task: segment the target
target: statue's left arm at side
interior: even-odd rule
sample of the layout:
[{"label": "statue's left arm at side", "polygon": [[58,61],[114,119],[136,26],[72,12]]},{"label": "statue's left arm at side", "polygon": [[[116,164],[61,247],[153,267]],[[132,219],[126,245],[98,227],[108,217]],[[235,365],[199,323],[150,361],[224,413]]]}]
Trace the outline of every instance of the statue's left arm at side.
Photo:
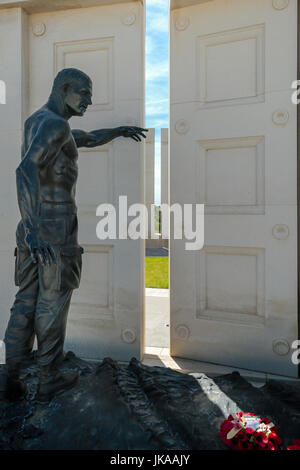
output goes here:
[{"label": "statue's left arm at side", "polygon": [[100,146],[105,144],[113,140],[118,137],[127,137],[131,138],[137,142],[139,142],[143,139],[140,137],[146,138],[145,132],[149,130],[134,126],[122,126],[116,128],[95,130],[90,132],[86,132],[82,130],[75,129],[71,130],[75,141],[78,148],[82,147],[86,147],[90,148]]}]

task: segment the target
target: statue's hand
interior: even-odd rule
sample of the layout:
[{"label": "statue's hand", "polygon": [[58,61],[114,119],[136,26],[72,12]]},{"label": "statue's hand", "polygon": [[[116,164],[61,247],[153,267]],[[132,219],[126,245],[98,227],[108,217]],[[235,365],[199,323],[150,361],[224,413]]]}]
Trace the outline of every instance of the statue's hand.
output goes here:
[{"label": "statue's hand", "polygon": [[50,244],[43,241],[36,232],[28,232],[25,237],[25,241],[30,251],[33,262],[37,264],[38,260],[44,265],[54,263],[56,262],[55,254]]},{"label": "statue's hand", "polygon": [[146,136],[144,133],[144,132],[148,132],[148,129],[144,129],[139,127],[133,126],[121,126],[120,128],[119,126],[120,135],[124,137],[129,137],[138,142],[142,140],[141,137],[146,138]]}]

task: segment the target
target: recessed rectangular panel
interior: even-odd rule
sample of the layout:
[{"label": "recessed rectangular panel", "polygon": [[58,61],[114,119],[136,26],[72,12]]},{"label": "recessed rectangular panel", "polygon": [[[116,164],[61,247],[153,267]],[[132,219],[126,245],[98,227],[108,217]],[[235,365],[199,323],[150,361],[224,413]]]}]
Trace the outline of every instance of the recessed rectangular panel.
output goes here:
[{"label": "recessed rectangular panel", "polygon": [[250,147],[248,148],[239,148],[207,149],[206,154],[206,202],[210,205],[228,205],[245,204],[252,205],[256,204],[256,148]]},{"label": "recessed rectangular panel", "polygon": [[85,251],[83,255],[82,273],[80,287],[74,291],[72,299],[71,314],[81,314],[83,317],[87,315],[92,316],[97,318],[97,315],[111,315],[113,311],[113,298],[112,294],[113,290],[112,280],[113,258],[112,247],[102,246],[84,246]]},{"label": "recessed rectangular panel", "polygon": [[96,104],[107,104],[109,101],[109,89],[107,68],[108,66],[108,51],[104,49],[102,50],[95,50],[83,52],[70,52],[65,54],[65,67],[70,68],[77,68],[86,72],[91,78],[93,83],[98,83],[98,86],[93,86],[93,102]]},{"label": "recessed rectangular panel", "polygon": [[251,39],[242,40],[229,43],[211,45],[206,48],[206,65],[207,69],[206,98],[207,102],[214,101],[220,101],[226,99],[232,99],[243,98],[252,96],[256,96],[256,39],[250,38]]},{"label": "recessed rectangular panel", "polygon": [[197,277],[198,291],[198,318],[204,318],[214,320],[253,323],[263,323],[264,311],[264,290],[264,250],[257,248],[223,247],[205,247],[198,259]]},{"label": "recessed rectangular panel", "polygon": [[197,39],[197,54],[198,64],[197,77],[198,91],[200,106],[222,106],[228,104],[243,104],[251,102],[263,101],[265,88],[264,79],[264,25],[260,25],[199,37]]},{"label": "recessed rectangular panel", "polygon": [[252,255],[212,253],[207,253],[206,258],[206,294],[207,310],[214,310],[246,313],[251,314],[257,314],[256,263],[256,256]]},{"label": "recessed rectangular panel", "polygon": [[219,139],[199,142],[198,172],[197,175],[199,181],[198,190],[198,202],[204,204],[206,214],[259,214],[264,213],[265,199],[265,179],[264,175],[265,159],[264,151],[265,149],[263,137],[247,137],[245,138]]},{"label": "recessed rectangular panel", "polygon": [[113,109],[113,91],[114,87],[113,64],[113,38],[101,38],[81,41],[71,41],[55,44],[55,73],[64,68],[74,67],[85,72],[92,79],[93,85],[93,105],[87,109],[92,110]]},{"label": "recessed rectangular panel", "polygon": [[172,10],[178,8],[180,8],[193,5],[197,5],[203,3],[207,3],[212,1],[214,0],[170,0],[170,9]]}]

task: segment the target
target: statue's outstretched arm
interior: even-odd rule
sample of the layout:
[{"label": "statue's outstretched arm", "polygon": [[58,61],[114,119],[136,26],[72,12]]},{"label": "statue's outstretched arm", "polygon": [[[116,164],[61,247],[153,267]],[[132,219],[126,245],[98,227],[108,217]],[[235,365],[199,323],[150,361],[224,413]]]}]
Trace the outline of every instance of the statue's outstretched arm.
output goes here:
[{"label": "statue's outstretched arm", "polygon": [[31,251],[32,259],[36,262],[36,256],[37,254],[42,262],[51,262],[51,258],[54,259],[54,254],[50,245],[40,239],[38,235],[40,191],[39,174],[41,168],[51,163],[58,153],[60,149],[66,141],[68,133],[68,128],[53,122],[50,121],[41,125],[31,144],[16,171],[17,193],[19,207],[25,231],[25,241]]},{"label": "statue's outstretched arm", "polygon": [[121,136],[125,137],[129,137],[138,142],[147,136],[143,133],[149,130],[134,126],[122,126],[116,128],[95,130],[90,132],[86,132],[81,130],[73,129],[72,133],[78,148],[83,147],[95,147],[103,145]]}]

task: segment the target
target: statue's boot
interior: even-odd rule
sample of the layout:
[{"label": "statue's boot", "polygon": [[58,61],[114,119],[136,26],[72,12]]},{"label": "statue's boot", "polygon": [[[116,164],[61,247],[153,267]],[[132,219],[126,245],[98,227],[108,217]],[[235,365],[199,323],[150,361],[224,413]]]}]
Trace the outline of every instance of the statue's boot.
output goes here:
[{"label": "statue's boot", "polygon": [[76,370],[61,371],[57,368],[41,367],[40,372],[40,377],[37,394],[36,400],[41,403],[49,402],[54,396],[64,392],[72,387],[76,382],[78,378],[78,374]]},{"label": "statue's boot", "polygon": [[0,379],[1,384],[0,388],[2,389],[1,392],[2,398],[11,401],[15,401],[25,396],[27,391],[27,387],[25,383],[19,379],[19,374],[20,364],[12,364],[8,363],[7,366],[6,379],[5,374],[1,374],[1,381]]}]

